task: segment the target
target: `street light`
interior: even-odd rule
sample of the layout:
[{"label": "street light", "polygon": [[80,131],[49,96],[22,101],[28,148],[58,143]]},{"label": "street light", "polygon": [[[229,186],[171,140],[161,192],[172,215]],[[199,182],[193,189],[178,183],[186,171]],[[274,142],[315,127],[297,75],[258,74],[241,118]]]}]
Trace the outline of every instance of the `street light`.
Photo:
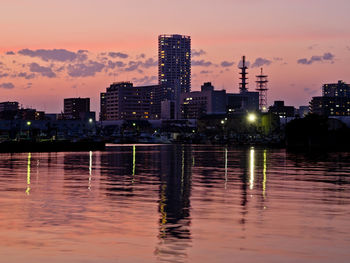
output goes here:
[{"label": "street light", "polygon": [[256,121],[257,118],[255,114],[253,113],[249,113],[247,117],[248,122],[252,123]]},{"label": "street light", "polygon": [[27,126],[30,126],[31,124],[31,122],[29,121],[27,121]]},{"label": "street light", "polygon": [[91,118],[89,118],[89,123],[92,123],[93,121],[93,119]]}]

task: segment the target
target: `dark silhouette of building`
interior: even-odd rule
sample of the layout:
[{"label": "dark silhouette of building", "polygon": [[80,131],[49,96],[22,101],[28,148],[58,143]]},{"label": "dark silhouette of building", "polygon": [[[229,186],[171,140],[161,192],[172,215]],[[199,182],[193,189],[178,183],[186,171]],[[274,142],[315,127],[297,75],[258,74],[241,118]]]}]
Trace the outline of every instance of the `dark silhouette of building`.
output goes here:
[{"label": "dark silhouette of building", "polygon": [[106,96],[106,92],[102,92],[101,94],[100,92],[100,112],[99,119],[100,121],[107,120],[107,110],[106,105],[107,107]]},{"label": "dark silhouette of building", "polygon": [[7,111],[17,111],[19,108],[19,103],[17,102],[12,102],[9,101],[5,102],[1,102],[0,105],[0,112]]},{"label": "dark silhouette of building", "polygon": [[338,83],[328,84],[324,84],[322,88],[322,92],[324,97],[345,97],[350,98],[350,84],[347,84],[341,80],[339,80]]},{"label": "dark silhouette of building", "polygon": [[208,114],[221,114],[226,113],[226,91],[224,90],[219,91],[215,90],[211,83],[207,82],[201,86],[201,91],[186,92],[181,94],[181,112],[182,118],[187,119],[197,119],[202,116]]},{"label": "dark silhouette of building", "polygon": [[178,81],[181,88],[181,92],[189,92],[191,88],[191,38],[188,36],[173,34],[175,35],[160,35],[158,38],[158,73],[159,85],[163,85],[163,87],[172,91],[173,87],[176,83]]},{"label": "dark silhouette of building", "polygon": [[90,98],[68,98],[64,99],[64,118],[67,119],[73,119],[77,120],[81,119],[85,119],[88,114],[89,116],[90,110]]},{"label": "dark silhouette of building", "polygon": [[[106,114],[106,120],[149,119],[158,118],[160,114],[159,110],[160,106],[160,99],[157,100],[155,95],[159,89],[159,85],[143,86],[134,87],[132,82],[117,82],[110,85],[106,90],[105,97],[104,101],[101,100],[101,102],[106,102],[104,107]],[[102,104],[101,107],[102,110]]]},{"label": "dark silhouette of building", "polygon": [[258,111],[259,109],[259,92],[251,92],[247,91],[243,93],[227,93],[226,98],[227,96],[227,113],[230,114],[249,112],[254,111]]},{"label": "dark silhouette of building", "polygon": [[273,105],[269,107],[269,113],[272,113],[278,115],[280,118],[293,117],[295,116],[295,108],[292,106],[286,106],[284,105],[284,101],[274,101],[274,103]]},{"label": "dark silhouette of building", "polygon": [[311,113],[328,116],[350,116],[350,84],[347,84],[339,79],[338,83],[324,84],[322,88],[322,96],[313,97],[310,103],[310,109]]}]

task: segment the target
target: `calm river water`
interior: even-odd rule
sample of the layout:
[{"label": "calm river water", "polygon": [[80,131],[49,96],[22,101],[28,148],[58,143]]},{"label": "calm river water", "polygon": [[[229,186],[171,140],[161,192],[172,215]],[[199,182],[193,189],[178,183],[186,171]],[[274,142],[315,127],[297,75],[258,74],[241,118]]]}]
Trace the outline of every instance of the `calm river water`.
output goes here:
[{"label": "calm river water", "polygon": [[0,154],[0,262],[220,262],[350,262],[350,153],[337,153],[315,156],[288,153],[284,150],[253,148],[237,149],[218,146],[142,145],[109,146],[105,152],[24,153],[16,154]]}]

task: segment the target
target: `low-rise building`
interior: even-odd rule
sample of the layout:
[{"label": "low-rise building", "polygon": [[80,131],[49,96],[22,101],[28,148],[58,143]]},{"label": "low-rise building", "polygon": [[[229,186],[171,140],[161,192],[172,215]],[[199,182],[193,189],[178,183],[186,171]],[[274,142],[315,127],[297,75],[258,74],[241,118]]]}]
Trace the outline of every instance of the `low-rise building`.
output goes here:
[{"label": "low-rise building", "polygon": [[315,114],[323,115],[328,116],[350,116],[350,84],[347,84],[341,80],[336,83],[326,84],[322,85],[322,96],[313,97],[310,103],[310,111]]},{"label": "low-rise building", "polygon": [[141,86],[136,87],[130,82],[117,82],[110,85],[106,90],[105,106],[106,116],[106,120],[150,119],[159,117],[160,113],[156,116],[153,115],[154,103],[154,96],[155,92],[159,87],[159,85]]},{"label": "low-rise building", "polygon": [[295,108],[292,106],[285,106],[284,101],[274,101],[274,103],[273,105],[269,107],[269,111],[267,112],[272,113],[277,115],[281,118],[294,117],[295,115]]},{"label": "low-rise building", "polygon": [[208,114],[221,114],[226,113],[226,90],[216,91],[209,81],[201,86],[201,91],[186,92],[181,94],[180,100],[181,106],[181,114],[182,118],[187,119],[197,119],[202,116]]},{"label": "low-rise building", "polygon": [[65,99],[64,100],[64,119],[67,119],[80,120],[89,118],[93,115],[90,111],[90,98],[67,98]]}]

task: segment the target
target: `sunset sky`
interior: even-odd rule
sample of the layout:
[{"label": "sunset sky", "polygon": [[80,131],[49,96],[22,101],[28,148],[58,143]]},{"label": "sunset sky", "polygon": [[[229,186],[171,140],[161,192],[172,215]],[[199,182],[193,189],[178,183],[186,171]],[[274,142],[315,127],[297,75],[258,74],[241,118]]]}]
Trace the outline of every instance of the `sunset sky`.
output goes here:
[{"label": "sunset sky", "polygon": [[199,90],[202,82],[211,81],[217,89],[225,89],[229,92],[238,92],[238,64],[242,55],[246,56],[249,63],[249,90],[255,90],[255,78],[261,65],[269,76],[268,104],[272,104],[274,100],[285,100],[288,105],[308,105],[310,98],[321,94],[321,84],[341,81],[350,82],[350,0],[345,0],[175,0],[118,0],[1,0],[0,17],[1,40],[0,45],[0,101],[18,101],[25,107],[31,107],[48,112],[60,112],[63,107],[63,97],[91,97],[92,110],[99,111],[99,93],[115,81],[131,81],[136,85],[153,84],[157,83],[157,40],[159,34],[180,34],[192,36],[192,90]]}]

